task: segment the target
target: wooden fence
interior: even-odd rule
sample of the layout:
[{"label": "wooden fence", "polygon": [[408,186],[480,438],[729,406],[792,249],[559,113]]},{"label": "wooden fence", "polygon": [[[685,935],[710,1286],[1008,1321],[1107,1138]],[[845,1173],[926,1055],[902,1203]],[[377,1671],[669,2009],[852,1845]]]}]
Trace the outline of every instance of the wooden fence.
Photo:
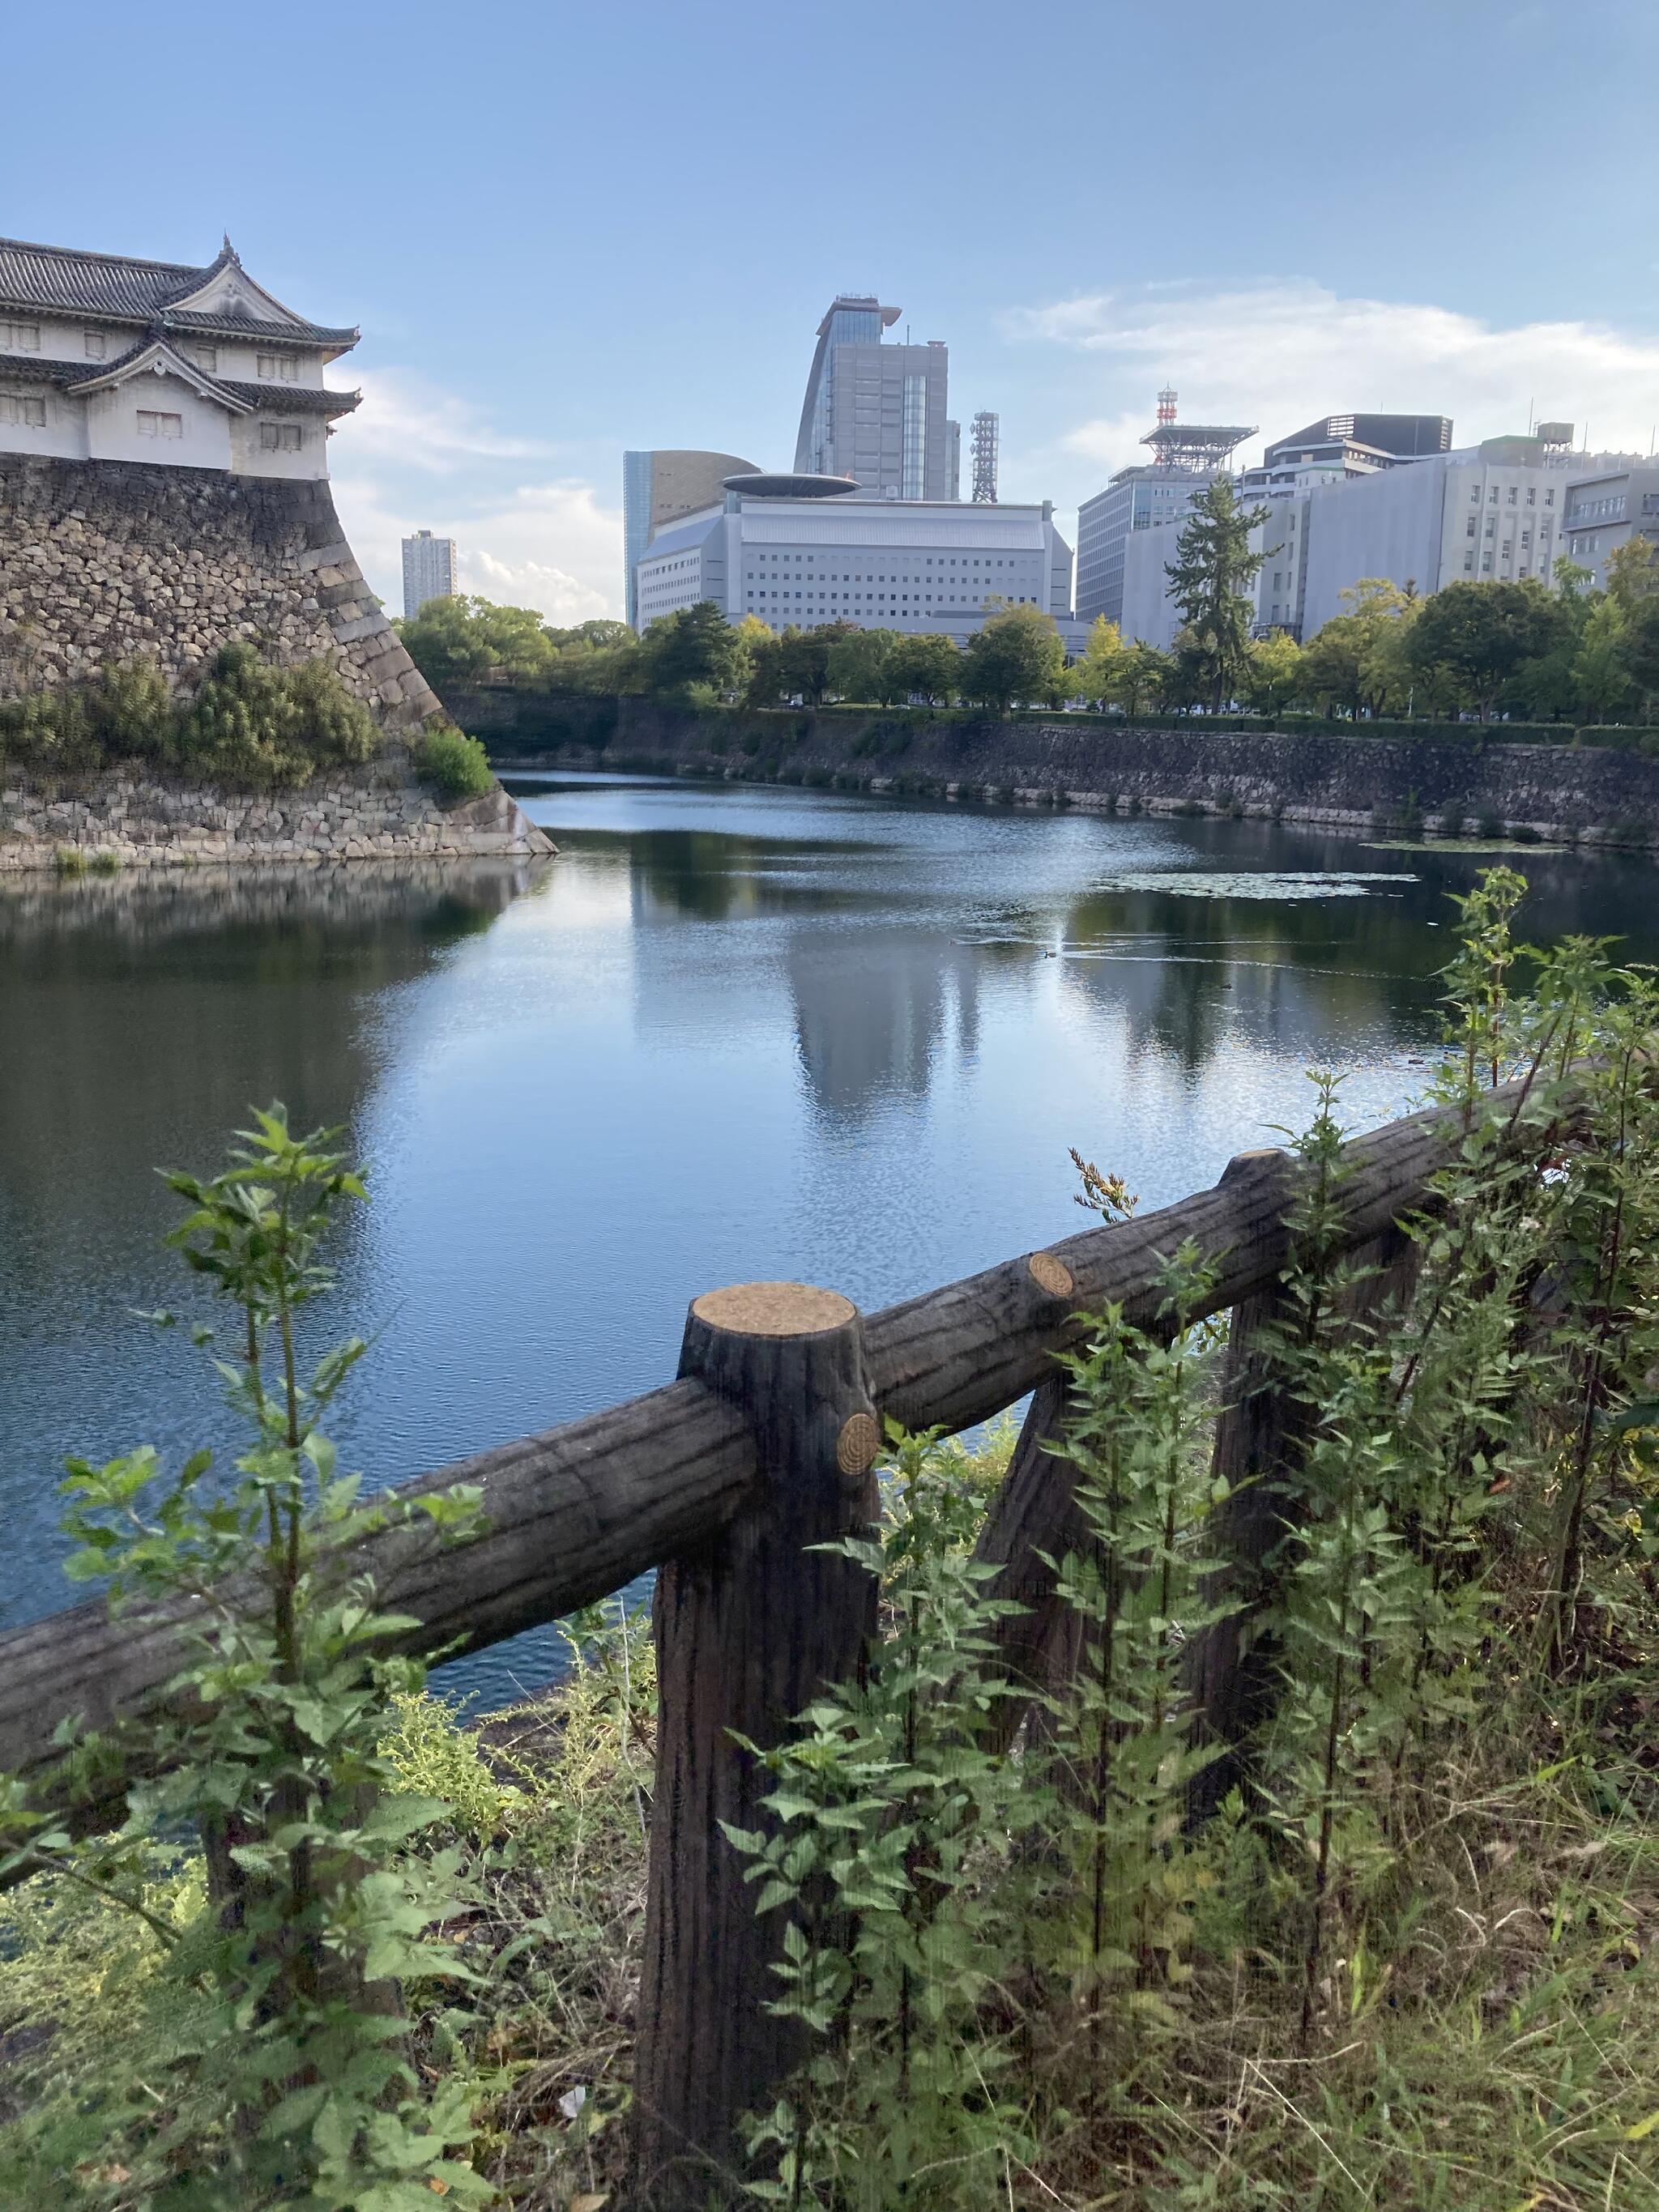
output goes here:
[{"label": "wooden fence", "polygon": [[[799,2053],[796,2027],[764,2011],[782,1931],[775,1911],[762,1921],[720,1823],[755,1828],[766,1778],[732,1738],[772,1744],[820,1683],[849,1676],[876,1619],[873,1580],[845,1559],[808,1548],[870,1524],[882,1419],[962,1431],[1035,1394],[1007,1474],[988,1512],[980,1555],[1000,1570],[993,1589],[1024,1606],[1000,1626],[1008,1678],[1028,1691],[1048,1679],[1061,1615],[1050,1564],[1075,1537],[1066,1463],[1044,1449],[1064,1410],[1054,1355],[1083,1335],[1081,1316],[1116,1303],[1140,1327],[1156,1322],[1162,1261],[1188,1239],[1216,1263],[1206,1312],[1232,1310],[1231,1371],[1214,1449],[1231,1474],[1270,1464],[1293,1413],[1262,1386],[1258,1332],[1273,1316],[1299,1172],[1287,1153],[1243,1153],[1212,1188],[1121,1224],[1096,1228],[869,1316],[833,1291],[756,1283],[709,1292],[691,1304],[677,1381],[623,1406],[498,1448],[405,1486],[404,1495],[465,1481],[483,1488],[485,1531],[447,1551],[406,1529],[368,1539],[358,1557],[384,1599],[417,1622],[400,1640],[410,1651],[475,1650],[572,1612],[656,1567],[659,1712],[646,1944],[635,2059],[637,2144],[642,2174],[719,2171],[739,2114],[765,2102]],[[85,1831],[118,1818],[142,1752],[143,1726],[181,1668],[187,1606],[113,1620],[94,1601],[0,1637],[0,1768],[26,1773]],[[1344,1146],[1343,1249],[1376,1259],[1379,1289],[1403,1244],[1396,1224],[1427,1202],[1431,1178],[1463,1133],[1460,1116],[1432,1110],[1397,1121]],[[1226,1741],[1249,1723],[1253,1692],[1235,1620],[1196,1657],[1199,1697],[1212,1730]],[[1274,1533],[1269,1491],[1243,1490],[1218,1540],[1245,1583]],[[116,1755],[100,1782],[68,1764],[56,1734],[73,1717],[112,1737]],[[1492,1108],[1518,1117],[1526,1094],[1520,1085],[1489,1094]],[[1012,1741],[1022,1708],[1010,1697],[999,1723]]]}]

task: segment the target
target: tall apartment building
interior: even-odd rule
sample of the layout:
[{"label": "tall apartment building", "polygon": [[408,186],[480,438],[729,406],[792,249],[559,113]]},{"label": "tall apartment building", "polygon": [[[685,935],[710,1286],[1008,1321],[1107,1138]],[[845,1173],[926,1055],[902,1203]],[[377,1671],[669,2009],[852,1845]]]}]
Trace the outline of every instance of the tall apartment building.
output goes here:
[{"label": "tall apartment building", "polygon": [[1581,463],[1571,465],[1565,526],[1567,539],[1562,549],[1574,563],[1589,570],[1594,587],[1605,588],[1608,558],[1619,547],[1638,538],[1659,546],[1659,461],[1631,464],[1626,457],[1620,464],[1580,474]]},{"label": "tall apartment building", "polygon": [[405,620],[416,616],[424,604],[435,598],[453,595],[457,592],[456,544],[454,539],[434,537],[430,531],[422,529],[402,540],[403,605]]},{"label": "tall apartment building", "polygon": [[655,529],[720,501],[723,480],[729,475],[753,472],[755,465],[736,455],[698,449],[627,450],[623,455],[623,488],[625,617],[631,627],[639,628],[636,568]]},{"label": "tall apartment building", "polygon": [[[893,500],[947,501],[959,495],[959,430],[954,441],[948,411],[948,349],[942,340],[917,344],[884,342],[883,333],[898,320],[901,309],[882,305],[873,295],[839,295],[821,321],[800,420],[794,463],[795,473],[851,477],[870,495]],[[955,471],[951,465],[953,442],[958,456]]]}]

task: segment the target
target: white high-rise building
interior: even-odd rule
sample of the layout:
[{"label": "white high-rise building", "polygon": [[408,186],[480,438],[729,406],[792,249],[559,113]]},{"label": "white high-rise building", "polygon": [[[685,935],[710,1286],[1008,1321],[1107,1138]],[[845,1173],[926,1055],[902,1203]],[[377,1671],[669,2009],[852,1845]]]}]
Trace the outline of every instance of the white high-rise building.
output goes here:
[{"label": "white high-rise building", "polygon": [[434,537],[429,530],[421,530],[402,540],[403,596],[404,620],[414,617],[426,602],[435,598],[454,595],[456,589],[456,544],[453,539]]}]

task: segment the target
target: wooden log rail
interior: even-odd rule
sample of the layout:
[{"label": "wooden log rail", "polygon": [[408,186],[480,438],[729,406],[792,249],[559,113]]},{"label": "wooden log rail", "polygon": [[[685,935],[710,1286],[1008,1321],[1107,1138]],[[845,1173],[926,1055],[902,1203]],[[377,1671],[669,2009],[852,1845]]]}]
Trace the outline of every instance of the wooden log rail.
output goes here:
[{"label": "wooden log rail", "polygon": [[[678,1381],[624,1405],[483,1453],[403,1486],[402,1496],[465,1482],[483,1491],[483,1532],[450,1549],[404,1528],[368,1538],[352,1558],[386,1602],[415,1620],[400,1647],[425,1655],[477,1650],[572,1612],[656,1567],[660,1698],[658,1774],[635,2089],[641,2170],[663,2181],[651,2202],[703,2203],[729,2155],[734,2119],[767,2098],[793,2056],[781,2027],[762,2018],[777,1930],[757,1932],[742,1868],[717,1825],[753,1826],[763,1780],[730,1734],[774,1742],[816,1684],[849,1672],[874,1614],[867,1576],[805,1547],[869,1525],[880,1419],[957,1432],[1037,1394],[980,1548],[1028,1612],[1007,1624],[1003,1659],[1013,1680],[1041,1681],[1045,1620],[1054,1616],[1051,1559],[1066,1548],[1073,1510],[1069,1485],[1045,1446],[1062,1409],[1054,1356],[1082,1338],[1085,1316],[1115,1304],[1141,1328],[1157,1320],[1164,1261],[1189,1240],[1216,1266],[1206,1312],[1235,1310],[1235,1334],[1273,1290],[1287,1261],[1298,1170],[1285,1152],[1241,1154],[1214,1188],[1120,1224],[1091,1229],[867,1316],[833,1292],[768,1284],[707,1294],[692,1304]],[[95,1601],[0,1636],[0,1769],[26,1775],[83,1830],[119,1816],[126,1779],[142,1770],[145,1714],[155,1711],[183,1663],[188,1605],[112,1620]],[[1347,1142],[1339,1187],[1345,1250],[1374,1245],[1429,1200],[1431,1181],[1465,1133],[1461,1115],[1431,1109]],[[108,1737],[112,1756],[96,1784],[65,1761],[58,1731],[75,1717]],[[1528,1096],[1520,1084],[1486,1094],[1490,1110],[1518,1120]]]}]

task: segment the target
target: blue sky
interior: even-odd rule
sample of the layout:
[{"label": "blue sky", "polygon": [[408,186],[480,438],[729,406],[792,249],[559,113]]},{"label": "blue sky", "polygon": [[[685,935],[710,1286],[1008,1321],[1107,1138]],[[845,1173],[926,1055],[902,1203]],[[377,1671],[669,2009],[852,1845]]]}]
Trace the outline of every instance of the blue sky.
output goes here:
[{"label": "blue sky", "polygon": [[364,342],[333,374],[367,395],[331,447],[338,503],[366,568],[396,608],[398,536],[422,525],[459,538],[466,585],[569,619],[620,610],[620,452],[629,445],[706,445],[787,465],[817,319],[836,289],[873,289],[902,307],[915,337],[949,341],[953,413],[1000,412],[1005,498],[1054,498],[1063,517],[1135,452],[1165,380],[1189,418],[1249,422],[1273,435],[1328,410],[1373,407],[1450,413],[1460,442],[1525,424],[1528,408],[1588,423],[1592,445],[1649,448],[1659,402],[1659,0],[1393,0],[1384,4],[1042,0],[1018,9],[976,0],[842,0],[842,5],[405,3],[305,10],[93,1],[75,9],[9,9],[1,47],[0,231],[29,239],[204,263],[227,228],[252,275],[318,320],[362,324]]}]

